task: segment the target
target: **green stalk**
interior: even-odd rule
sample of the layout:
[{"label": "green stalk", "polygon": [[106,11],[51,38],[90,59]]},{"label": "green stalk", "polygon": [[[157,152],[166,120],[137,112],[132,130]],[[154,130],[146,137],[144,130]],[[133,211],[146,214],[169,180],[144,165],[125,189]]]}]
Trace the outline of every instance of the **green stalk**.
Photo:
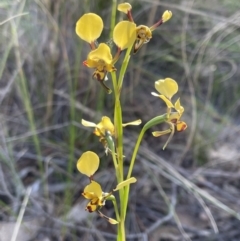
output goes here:
[{"label": "green stalk", "polygon": [[131,176],[131,175],[135,161],[138,150],[143,136],[146,131],[153,126],[163,123],[167,121],[169,115],[168,114],[164,114],[160,116],[158,116],[150,120],[145,124],[140,133],[136,144],[133,153],[132,158],[131,160],[129,169],[128,174],[126,179],[130,178]]},{"label": "green stalk", "polygon": [[115,101],[114,118],[115,128],[116,134],[117,152],[118,161],[120,176],[120,182],[122,182],[124,177],[123,170],[123,135],[122,118],[122,113],[121,104],[119,99],[116,99]]},{"label": "green stalk", "polygon": [[[121,176],[121,180],[119,181],[124,181],[123,164],[123,137],[122,116],[122,112],[120,98],[123,81],[124,76],[130,59],[130,54],[132,47],[132,46],[127,49],[121,68],[117,84],[117,91],[115,91],[115,98],[114,119],[114,123],[116,131],[117,149],[118,160],[119,166],[119,171]],[[129,201],[124,197],[126,197],[128,193],[129,187],[125,188],[119,190],[120,202],[120,223],[118,226],[118,236],[117,240],[120,241],[124,241],[126,240],[125,231],[125,218],[126,214],[125,201]]]},{"label": "green stalk", "polygon": [[115,28],[116,16],[117,2],[116,0],[112,0],[112,6],[111,19],[111,23],[110,34],[110,38],[112,38],[113,34],[114,26]]},{"label": "green stalk", "polygon": [[[120,99],[120,93],[118,90],[116,78],[116,73],[114,72],[110,74],[112,74],[112,78],[115,97],[114,117],[115,135],[116,142],[117,146],[116,148],[117,152],[118,166],[116,171],[117,179],[118,183],[119,183],[124,180],[123,165],[123,136],[122,117],[122,113]],[[120,204],[120,222],[118,225],[118,231],[117,240],[120,241],[124,241],[126,240],[125,235],[125,227],[124,210],[122,204],[123,204],[124,196],[124,188],[119,190]],[[115,152],[111,154],[113,154],[113,158],[117,158],[115,156]]]},{"label": "green stalk", "polygon": [[118,89],[120,93],[121,91],[122,86],[125,73],[130,59],[131,55],[130,55],[133,45],[129,47],[128,48],[125,55],[120,71],[119,77],[118,80]]},{"label": "green stalk", "polygon": [[113,140],[111,135],[108,135],[108,133],[105,133],[105,135],[108,147],[111,151],[111,155],[112,155],[114,166],[116,174],[116,177],[119,184],[120,181],[119,168],[116,156],[115,147],[115,145],[114,140]]},{"label": "green stalk", "polygon": [[[115,134],[116,141],[116,145],[118,164],[118,170],[116,170],[116,172],[118,171],[119,175],[118,179],[118,183],[122,181],[123,181],[124,176],[123,169],[123,140],[122,113],[120,99],[120,94],[117,89],[114,88],[115,96],[114,118]],[[119,240],[125,241],[125,227],[124,223],[125,221],[123,217],[124,217],[124,210],[122,204],[123,204],[124,196],[124,188],[119,190],[120,204],[120,222],[118,225],[118,240],[121,241]]]},{"label": "green stalk", "polygon": [[[145,124],[141,131],[139,135],[135,146],[134,149],[130,163],[129,169],[128,172],[127,177],[126,179],[130,178],[133,170],[134,165],[139,148],[143,137],[146,131],[153,126],[163,123],[168,120],[168,114],[163,114],[165,115],[158,116],[152,119]],[[125,187],[124,199],[123,204],[124,214],[123,216],[125,220],[126,214],[128,201],[129,195],[130,185],[129,185]]]},{"label": "green stalk", "polygon": [[[118,181],[121,182],[124,180],[123,165],[123,134],[122,119],[122,115],[121,104],[118,96],[115,101],[114,118],[114,123],[116,132],[117,150],[118,163],[120,180]],[[124,208],[123,203],[124,205],[125,188],[123,188],[119,190],[120,202],[120,223],[118,226],[118,232],[119,240],[124,241],[126,240],[125,235],[125,223],[124,212]]]},{"label": "green stalk", "polygon": [[113,85],[113,87],[115,98],[116,100],[118,93],[117,80],[116,76],[116,72],[111,72],[112,81]]},{"label": "green stalk", "polygon": [[118,221],[119,223],[120,219],[117,203],[115,198],[114,200],[112,200],[114,207],[115,212],[117,221]]},{"label": "green stalk", "polygon": [[[116,145],[118,164],[116,172],[117,178],[118,183],[119,183],[123,180],[124,176],[123,169],[123,143],[122,116],[122,112],[120,100],[120,94],[119,87],[115,72],[111,73],[115,99],[114,116],[115,136],[117,147]],[[124,189],[120,189],[119,191],[120,203],[120,214],[118,228],[117,240],[120,241],[124,241],[126,240],[125,235],[125,224],[124,226],[125,221],[123,218],[124,211],[122,206],[124,195]],[[112,37],[114,26],[115,28],[116,14],[116,4],[117,4],[116,0],[112,0],[112,4],[111,25],[110,38]],[[116,158],[115,154],[115,150],[114,152],[112,152],[114,162],[115,162],[114,158]],[[123,76],[124,74],[125,72],[123,72]],[[126,71],[126,67],[125,70]]]}]

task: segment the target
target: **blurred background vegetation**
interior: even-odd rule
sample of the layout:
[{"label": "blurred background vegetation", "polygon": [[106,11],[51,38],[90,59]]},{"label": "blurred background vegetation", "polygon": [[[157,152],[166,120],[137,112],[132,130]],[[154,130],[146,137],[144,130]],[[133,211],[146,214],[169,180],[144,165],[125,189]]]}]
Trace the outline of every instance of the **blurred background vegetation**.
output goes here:
[{"label": "blurred background vegetation", "polygon": [[[184,240],[239,240],[240,234],[239,228],[240,172],[240,140],[239,133],[240,113],[240,0],[171,0],[165,1],[129,0],[133,7],[132,13],[136,23],[150,26],[158,20],[166,9],[173,11],[173,18],[153,32],[153,38],[136,55],[132,56],[127,74],[125,78],[122,98],[124,122],[140,118],[144,123],[153,117],[165,113],[164,105],[150,94],[154,89],[154,81],[162,78],[171,77],[178,82],[180,89],[178,94],[185,109],[182,119],[188,123],[188,129],[183,133],[176,133],[166,150],[161,151],[167,137],[153,138],[150,131],[145,137],[135,167],[134,174],[138,179],[138,183],[132,187],[129,209],[127,220],[128,240],[149,240],[153,241]],[[108,191],[114,187],[113,168],[110,158],[105,156],[104,151],[97,138],[92,135],[92,130],[84,128],[80,123],[82,118],[98,123],[102,115],[112,116],[113,99],[111,95],[106,95],[97,83],[91,79],[92,71],[82,66],[90,47],[76,36],[75,24],[81,15],[87,12],[97,13],[103,18],[105,26],[100,41],[107,42],[109,38],[111,7],[112,1],[96,0],[0,0],[0,172],[0,240],[17,240],[21,241],[36,240],[115,240],[115,228],[96,215],[84,211],[86,202],[80,195],[88,180],[76,171],[76,163],[82,152],[89,150],[97,152],[101,158],[101,168],[96,177]],[[126,166],[141,127],[124,128]],[[113,215],[112,205],[107,203],[102,212],[109,216]],[[117,13],[117,21],[127,18],[123,14]],[[161,130],[163,125],[152,129]],[[21,211],[25,212],[21,220]]]}]

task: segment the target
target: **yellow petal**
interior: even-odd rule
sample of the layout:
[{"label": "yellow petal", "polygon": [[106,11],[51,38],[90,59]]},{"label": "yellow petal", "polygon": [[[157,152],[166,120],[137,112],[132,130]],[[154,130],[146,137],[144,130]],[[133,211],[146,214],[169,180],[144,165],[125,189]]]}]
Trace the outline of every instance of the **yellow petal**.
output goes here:
[{"label": "yellow petal", "polygon": [[109,223],[114,224],[112,225],[118,224],[118,221],[114,219],[110,218],[108,218]]},{"label": "yellow petal", "polygon": [[[100,43],[97,49],[93,50],[88,54],[87,61],[91,60],[92,61],[98,62],[100,64],[111,64],[112,62],[112,57],[110,49],[108,45],[104,43]],[[105,62],[106,63],[102,63],[98,61],[101,60]]]},{"label": "yellow petal", "polygon": [[167,79],[161,79],[155,82],[155,87],[156,89],[160,94],[165,96],[170,100],[174,94],[176,94],[178,90],[178,85],[176,81],[170,78],[165,78]]},{"label": "yellow petal", "polygon": [[178,112],[180,116],[181,118],[181,116],[184,111],[184,107],[182,106],[181,106],[180,102],[180,98],[178,98],[178,99],[175,103],[174,107],[177,112]]},{"label": "yellow petal", "polygon": [[156,131],[152,132],[152,135],[155,137],[163,136],[163,135],[171,133],[171,129],[168,129],[164,131]]},{"label": "yellow petal", "polygon": [[163,13],[162,17],[162,21],[163,23],[169,20],[172,16],[172,12],[167,10]]},{"label": "yellow petal", "polygon": [[136,39],[136,24],[128,21],[120,21],[115,27],[113,31],[113,40],[116,45],[122,50],[123,50],[131,46],[132,46]]},{"label": "yellow petal", "polygon": [[152,133],[154,137],[157,137],[167,134],[171,133],[170,134],[164,146],[163,145],[163,150],[164,150],[172,138],[174,134],[175,130],[175,126],[174,123],[170,122],[165,122],[170,125],[170,128],[164,131],[158,131],[152,132]]},{"label": "yellow petal", "polygon": [[159,96],[166,104],[168,108],[174,108],[174,107],[172,103],[167,97],[163,95],[159,95]]},{"label": "yellow petal", "polygon": [[97,127],[99,126],[103,133],[105,136],[105,132],[106,130],[110,132],[112,136],[113,134],[114,136],[114,127],[113,123],[112,123],[110,118],[106,116],[104,116],[103,115],[102,120],[97,126]]},{"label": "yellow petal", "polygon": [[166,96],[157,94],[158,93],[152,92],[151,93],[152,95],[160,98],[165,102],[168,108],[174,108],[173,104],[172,103]]},{"label": "yellow petal", "polygon": [[103,22],[101,18],[97,15],[93,13],[87,13],[89,14],[85,14],[77,21],[76,26],[76,32],[79,37],[85,41],[89,43],[91,43],[93,42],[100,36],[103,29]]},{"label": "yellow petal", "polygon": [[115,191],[116,191],[126,186],[136,182],[138,180],[134,177],[132,177],[128,179],[119,183],[114,190]]},{"label": "yellow petal", "polygon": [[88,59],[84,61],[83,64],[83,65],[88,67],[91,68],[97,68],[98,64],[98,62],[96,60],[92,59]]},{"label": "yellow petal", "polygon": [[181,132],[187,129],[187,124],[186,123],[182,121],[178,121],[176,124],[176,130],[179,132]]},{"label": "yellow petal", "polygon": [[98,197],[94,194],[96,193],[88,192],[84,193],[83,191],[82,195],[87,199],[91,199],[90,200],[95,198]]},{"label": "yellow petal", "polygon": [[102,190],[100,184],[96,183],[98,182],[92,181],[90,184],[85,187],[84,192],[85,193],[94,193],[96,196],[97,197],[100,199],[102,198]]},{"label": "yellow petal", "polygon": [[83,119],[82,120],[81,122],[83,126],[88,127],[96,127],[97,125],[95,123],[87,121]]},{"label": "yellow petal", "polygon": [[[112,62],[114,60],[112,60],[110,64],[106,64],[105,68],[106,66],[106,71],[108,72],[112,72],[117,70],[114,66]],[[104,80],[105,80],[105,79],[104,78]]]},{"label": "yellow petal", "polygon": [[133,8],[132,7],[129,3],[126,2],[124,3],[119,4],[117,10],[118,8],[118,11],[124,12],[126,15],[128,12],[129,11]]},{"label": "yellow petal", "polygon": [[99,158],[97,154],[93,152],[89,151],[86,152],[85,151],[79,159],[77,163],[77,168],[81,173],[90,177],[96,172],[99,166]]},{"label": "yellow petal", "polygon": [[128,125],[139,125],[143,122],[139,119],[131,122],[125,123],[122,124],[123,127],[126,127]]}]

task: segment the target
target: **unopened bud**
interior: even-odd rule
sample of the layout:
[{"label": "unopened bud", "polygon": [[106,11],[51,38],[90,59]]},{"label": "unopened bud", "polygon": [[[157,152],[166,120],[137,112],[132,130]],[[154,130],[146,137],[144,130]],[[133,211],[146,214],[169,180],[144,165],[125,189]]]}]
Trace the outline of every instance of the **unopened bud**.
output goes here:
[{"label": "unopened bud", "polygon": [[168,10],[167,10],[163,13],[162,17],[162,21],[163,23],[169,20],[172,16],[172,12]]}]

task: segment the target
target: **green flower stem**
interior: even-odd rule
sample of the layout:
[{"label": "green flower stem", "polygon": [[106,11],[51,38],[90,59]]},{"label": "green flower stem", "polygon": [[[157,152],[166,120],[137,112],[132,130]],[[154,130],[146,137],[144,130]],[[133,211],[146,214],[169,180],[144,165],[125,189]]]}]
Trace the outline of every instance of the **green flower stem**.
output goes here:
[{"label": "green flower stem", "polygon": [[125,220],[121,220],[120,225],[119,224],[120,227],[120,231],[119,229],[121,236],[119,241],[125,241],[126,240],[125,227]]},{"label": "green flower stem", "polygon": [[117,151],[117,155],[119,168],[120,174],[120,182],[124,181],[123,180],[123,134],[122,119],[122,115],[121,104],[119,99],[116,99],[115,106],[114,120],[116,131],[116,135]]},{"label": "green flower stem", "polygon": [[111,73],[112,80],[114,93],[115,97],[115,101],[118,96],[118,89],[117,85],[118,87],[117,82],[116,72],[114,71],[115,72],[111,72]]},{"label": "green flower stem", "polygon": [[142,129],[140,133],[136,144],[134,149],[128,172],[127,179],[131,177],[131,175],[135,161],[138,150],[143,136],[146,131],[153,126],[160,124],[167,121],[168,117],[168,114],[164,114],[160,116],[158,116],[156,117],[147,122]]},{"label": "green flower stem", "polygon": [[113,200],[112,200],[114,207],[115,212],[117,221],[120,222],[120,218],[117,204],[116,199],[115,199]]},{"label": "green flower stem", "polygon": [[110,38],[112,38],[113,34],[113,30],[115,26],[116,18],[117,1],[116,0],[112,0],[112,5],[111,20],[111,25],[110,34]]},{"label": "green flower stem", "polygon": [[133,45],[131,45],[127,50],[125,56],[121,67],[119,76],[118,81],[118,88],[120,94],[122,86],[124,76],[129,62],[131,55],[130,55]]},{"label": "green flower stem", "polygon": [[[132,46],[128,48],[120,70],[118,81],[117,80],[115,71],[111,73],[115,98],[114,116],[115,136],[116,140],[117,162],[118,165],[116,169],[116,163],[115,166],[117,178],[119,183],[124,180],[123,163],[123,138],[122,115],[122,111],[120,99],[120,95],[124,76],[130,59],[130,54]],[[117,218],[120,223],[118,225],[118,230],[117,241],[126,241],[125,230],[125,213],[124,204],[125,188],[119,190],[120,204],[120,218],[119,216],[118,209],[115,201],[114,207]],[[110,34],[110,38],[112,38],[114,28],[115,26],[116,18],[117,0],[112,0],[111,28]],[[112,150],[113,162],[116,162],[115,147],[111,146]]]},{"label": "green flower stem", "polygon": [[120,180],[118,180],[119,182],[123,181],[123,138],[122,116],[122,113],[120,99],[120,94],[118,90],[118,87],[116,78],[116,74],[115,72],[111,72],[112,79],[114,92],[115,96],[114,118],[115,134],[115,135],[117,146],[117,156],[118,160],[119,174]]},{"label": "green flower stem", "polygon": [[107,135],[109,134],[107,132],[105,135],[108,147],[111,151],[111,153],[113,160],[115,170],[118,183],[120,182],[119,168],[118,163],[116,158],[115,145],[114,140],[113,140],[111,135]]},{"label": "green flower stem", "polygon": [[[114,118],[115,133],[115,137],[117,146],[116,148],[117,152],[118,167],[116,171],[117,175],[117,180],[119,184],[123,179],[124,178],[123,174],[123,142],[122,117],[122,113],[120,99],[120,93],[118,90],[116,78],[116,74],[117,73],[113,72],[111,73],[112,77],[113,86],[115,97]],[[120,222],[118,225],[118,231],[117,240],[120,241],[126,241],[125,234],[124,215],[123,202],[125,194],[124,193],[124,189],[120,189],[119,191],[120,203],[120,213],[121,211],[120,218]],[[113,154],[113,158],[116,158],[115,154],[115,150]]]},{"label": "green flower stem", "polygon": [[[128,48],[128,49],[122,64],[118,80],[118,83],[116,80],[116,75],[115,73],[111,73],[113,78],[112,78],[115,97],[114,117],[115,135],[117,146],[117,156],[118,160],[119,176],[118,183],[124,180],[123,163],[123,137],[122,116],[122,112],[120,98],[121,88],[123,80],[124,75],[126,71],[127,67],[130,57],[130,52],[132,47],[130,48]],[[126,240],[125,233],[125,213],[124,204],[125,188],[119,190],[120,204],[120,222],[118,226],[118,233],[117,240],[121,241],[125,241]]]},{"label": "green flower stem", "polygon": [[[164,123],[168,118],[168,114],[164,114],[160,116],[158,116],[156,117],[147,122],[142,129],[140,133],[133,152],[129,168],[127,177],[126,179],[130,178],[131,176],[134,165],[140,144],[145,133],[149,128],[158,124]],[[123,214],[124,219],[125,219],[129,194],[130,185],[129,185],[125,187],[124,204],[123,202],[124,216]]]},{"label": "green flower stem", "polygon": [[[115,101],[114,118],[114,122],[116,133],[115,132],[116,137],[117,147],[117,153],[119,172],[119,182],[122,182],[124,177],[123,168],[123,136],[122,117],[122,113],[120,100],[117,97]],[[118,225],[119,230],[118,231],[118,235],[121,234],[121,240],[123,240],[125,241],[125,229],[124,220],[125,222],[124,215],[124,210],[123,206],[124,200],[124,195],[125,197],[124,191],[125,189],[124,188],[119,190],[120,204],[120,225]]]}]

